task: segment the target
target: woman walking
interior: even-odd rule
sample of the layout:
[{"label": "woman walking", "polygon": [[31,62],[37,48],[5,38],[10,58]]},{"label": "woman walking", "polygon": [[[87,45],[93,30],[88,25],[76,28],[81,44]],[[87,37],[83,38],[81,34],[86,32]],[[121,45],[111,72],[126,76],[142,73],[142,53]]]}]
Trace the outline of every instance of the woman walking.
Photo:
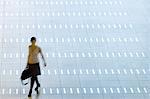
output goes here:
[{"label": "woman walking", "polygon": [[46,65],[45,58],[44,58],[41,48],[35,44],[36,42],[36,38],[34,37],[31,38],[31,43],[33,44],[29,45],[29,51],[27,63],[27,68],[29,68],[29,72],[30,71],[32,76],[31,79],[30,89],[29,92],[28,97],[31,97],[33,86],[34,86],[34,82],[36,82],[37,85],[35,89],[36,93],[39,94],[38,89],[40,86],[40,82],[39,84],[38,77],[36,76],[41,75],[41,72],[39,64],[38,54],[40,53],[42,57],[44,64],[45,67]]}]

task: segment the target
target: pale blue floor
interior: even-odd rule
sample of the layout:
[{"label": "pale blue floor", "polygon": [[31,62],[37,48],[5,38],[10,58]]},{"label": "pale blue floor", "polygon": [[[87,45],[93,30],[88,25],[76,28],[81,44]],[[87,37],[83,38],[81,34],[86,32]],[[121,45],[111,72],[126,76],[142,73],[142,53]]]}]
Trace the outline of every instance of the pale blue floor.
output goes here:
[{"label": "pale blue floor", "polygon": [[0,76],[0,99],[27,99],[27,95],[29,90],[29,85],[25,86],[22,86],[19,78],[22,71],[25,67],[27,60],[28,47],[31,36],[37,36],[37,43],[42,49],[47,62],[47,67],[44,69],[42,61],[40,62],[41,66],[42,74],[39,78],[41,84],[40,95],[36,96],[34,90],[32,99],[150,99],[150,60],[149,56],[150,48],[149,38],[150,24],[150,13],[149,15],[150,3],[148,0],[0,0]]}]

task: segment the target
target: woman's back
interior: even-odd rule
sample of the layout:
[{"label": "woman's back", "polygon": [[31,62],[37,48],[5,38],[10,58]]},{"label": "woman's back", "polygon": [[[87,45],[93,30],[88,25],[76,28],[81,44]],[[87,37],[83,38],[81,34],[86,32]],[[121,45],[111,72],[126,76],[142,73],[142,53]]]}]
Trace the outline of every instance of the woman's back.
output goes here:
[{"label": "woman's back", "polygon": [[40,51],[40,47],[36,45],[37,46],[31,46],[30,44],[29,49],[29,64],[39,63],[39,60],[38,55]]}]

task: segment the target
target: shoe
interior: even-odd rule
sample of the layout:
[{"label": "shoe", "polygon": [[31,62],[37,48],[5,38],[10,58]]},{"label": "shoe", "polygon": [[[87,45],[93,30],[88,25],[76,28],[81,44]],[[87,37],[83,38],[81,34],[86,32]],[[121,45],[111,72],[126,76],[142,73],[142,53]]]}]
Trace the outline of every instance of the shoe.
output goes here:
[{"label": "shoe", "polygon": [[31,94],[28,94],[28,97],[31,97]]},{"label": "shoe", "polygon": [[39,83],[35,89],[36,93],[39,94],[38,87],[39,89],[40,85]]},{"label": "shoe", "polygon": [[36,90],[36,93],[39,94],[39,92],[40,91]]},{"label": "shoe", "polygon": [[28,97],[31,97],[32,92],[31,88],[28,95]]},{"label": "shoe", "polygon": [[39,87],[35,88],[36,93],[39,94],[38,88]]},{"label": "shoe", "polygon": [[37,88],[41,86],[40,85],[39,83],[35,89],[35,91],[39,89]]}]

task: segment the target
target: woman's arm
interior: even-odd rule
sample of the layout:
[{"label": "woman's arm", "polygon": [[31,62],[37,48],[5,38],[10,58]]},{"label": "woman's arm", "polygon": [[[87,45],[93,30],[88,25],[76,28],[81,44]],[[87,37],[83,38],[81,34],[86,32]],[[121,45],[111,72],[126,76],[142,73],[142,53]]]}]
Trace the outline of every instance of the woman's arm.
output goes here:
[{"label": "woman's arm", "polygon": [[27,61],[27,65],[29,62],[29,57],[31,56],[28,55]]},{"label": "woman's arm", "polygon": [[44,57],[41,47],[39,51],[42,57],[44,64],[44,66],[46,66],[46,62]]},{"label": "woman's arm", "polygon": [[29,50],[29,46],[28,49],[28,54],[27,61],[26,68],[28,68],[29,60],[30,55]]}]

